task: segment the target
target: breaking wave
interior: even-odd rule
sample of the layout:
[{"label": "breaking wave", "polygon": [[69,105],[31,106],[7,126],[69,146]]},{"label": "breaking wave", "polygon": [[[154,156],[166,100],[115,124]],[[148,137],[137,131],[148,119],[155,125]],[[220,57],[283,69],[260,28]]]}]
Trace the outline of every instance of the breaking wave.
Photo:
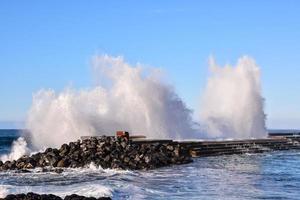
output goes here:
[{"label": "breaking wave", "polygon": [[191,116],[191,111],[176,93],[173,87],[165,83],[161,77],[161,73],[157,70],[153,69],[148,70],[140,64],[133,66],[125,62],[122,57],[113,57],[106,55],[94,57],[93,61],[94,77],[100,77],[99,84],[93,88],[77,90],[70,88],[58,93],[53,90],[41,90],[34,95],[32,106],[29,113],[26,126],[30,131],[30,137],[34,146],[39,149],[49,146],[58,146],[65,142],[76,140],[81,136],[86,135],[100,135],[104,134],[109,135],[118,130],[126,130],[132,133],[145,135],[149,138],[171,138],[178,139],[191,137],[195,137],[197,132],[196,125]]},{"label": "breaking wave", "polygon": [[261,95],[261,90],[260,71],[254,60],[246,56],[239,58],[236,66],[226,65],[224,68],[217,65],[213,58],[210,59],[210,67],[211,75],[208,80],[202,99],[201,110],[201,124],[203,128],[211,137],[224,138],[232,137],[233,138],[249,138],[253,137],[258,138],[266,136],[264,105],[264,100]]}]

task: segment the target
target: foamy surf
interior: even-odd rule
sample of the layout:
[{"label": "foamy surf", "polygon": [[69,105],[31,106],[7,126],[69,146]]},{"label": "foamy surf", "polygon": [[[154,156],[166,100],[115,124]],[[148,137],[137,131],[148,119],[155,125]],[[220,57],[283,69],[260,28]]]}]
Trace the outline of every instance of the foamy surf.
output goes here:
[{"label": "foamy surf", "polygon": [[8,186],[1,185],[0,188],[0,198],[5,198],[9,193],[10,195],[8,188]]},{"label": "foamy surf", "polygon": [[26,169],[26,171],[18,170],[0,171],[0,174],[8,174],[12,175],[14,174],[19,176],[23,176],[40,175],[40,176],[47,175],[55,175],[59,176],[62,175],[64,176],[71,175],[75,176],[80,174],[85,175],[89,175],[91,174],[105,176],[112,176],[121,174],[134,175],[138,175],[139,173],[138,171],[134,171],[118,169],[109,169],[111,168],[104,169],[100,166],[96,166],[93,162],[89,165],[84,167],[78,168],[67,168],[47,167],[42,168],[38,167],[33,169]]},{"label": "foamy surf", "polygon": [[17,140],[13,141],[12,148],[11,147],[11,152],[9,154],[5,154],[0,156],[0,160],[3,161],[3,162],[8,161],[16,160],[26,154],[29,153],[29,149],[28,149],[26,140],[22,137],[19,137]]},{"label": "foamy surf", "polygon": [[[0,192],[3,198],[6,194],[24,192],[51,193],[63,197],[72,193],[90,196],[110,196],[114,199],[167,199],[171,198],[176,199],[198,199],[202,197],[211,197],[211,199],[253,199],[268,198],[274,194],[273,187],[269,187],[275,184],[280,194],[288,199],[297,199],[298,191],[296,187],[300,182],[297,176],[299,169],[299,152],[286,151],[255,155],[240,155],[200,158],[187,165],[174,166],[143,172],[111,170],[103,170],[94,166],[81,169],[67,169],[61,174],[45,172],[20,173],[20,174],[12,172],[4,173],[0,173]],[[276,170],[276,176],[273,175]],[[278,179],[281,180],[279,185]],[[222,190],[222,194],[218,193]]]},{"label": "foamy surf", "polygon": [[59,196],[63,198],[68,195],[75,194],[84,196],[89,197],[112,197],[113,190],[111,187],[105,186],[99,184],[91,183],[86,184],[84,183],[80,184],[66,185],[62,186],[61,184],[60,186],[48,185],[47,187],[43,186],[20,186],[4,185],[0,187],[0,198],[4,198],[7,194],[15,194],[26,193],[31,192],[41,194],[53,194],[57,196]]},{"label": "foamy surf", "polygon": [[106,169],[96,166],[92,162],[90,165],[83,168],[65,168],[62,173],[56,173],[52,171],[45,171],[41,168],[32,169],[28,170],[29,172],[24,173],[20,173],[16,171],[1,172],[0,175],[2,182],[11,179],[15,179],[18,185],[1,185],[0,190],[0,198],[10,194],[26,193],[31,192],[42,194],[53,194],[59,196],[63,198],[68,195],[75,194],[90,197],[101,197],[106,196],[111,197],[113,194],[113,187],[102,183],[102,181],[113,177],[120,176],[136,176],[136,172],[126,170]]}]

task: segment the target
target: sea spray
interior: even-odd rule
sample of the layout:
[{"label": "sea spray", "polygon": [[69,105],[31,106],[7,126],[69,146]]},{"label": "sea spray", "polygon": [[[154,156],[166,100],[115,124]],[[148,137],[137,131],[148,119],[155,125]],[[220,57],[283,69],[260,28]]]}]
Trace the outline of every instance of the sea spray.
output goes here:
[{"label": "sea spray", "polygon": [[75,140],[84,135],[109,135],[118,130],[126,130],[132,133],[145,135],[149,138],[165,138],[180,139],[203,138],[205,132],[210,138],[236,138],[259,137],[265,136],[265,115],[263,111],[263,99],[261,95],[260,80],[260,71],[253,59],[246,57],[240,58],[236,67],[229,66],[219,67],[211,58],[210,67],[212,74],[208,81],[205,92],[202,97],[200,113],[200,120],[201,128],[192,118],[192,112],[175,92],[174,88],[163,81],[158,70],[153,68],[147,71],[141,64],[133,66],[125,62],[122,57],[113,57],[106,55],[93,57],[94,77],[98,77],[96,86],[90,88],[82,89],[67,88],[60,92],[49,89],[43,89],[34,94],[32,103],[25,126],[30,132],[31,143],[35,149],[41,149],[47,147],[57,147],[63,143]]},{"label": "sea spray", "polygon": [[264,100],[261,95],[260,71],[254,60],[246,56],[239,58],[236,66],[225,65],[225,67],[221,67],[216,64],[213,58],[210,59],[210,65],[211,75],[209,78],[202,98],[200,115],[202,128],[210,137],[221,138],[241,138],[262,137],[266,137],[265,120],[265,116],[263,108],[264,104]]},{"label": "sea spray", "polygon": [[5,198],[9,193],[9,189],[8,191],[7,187],[1,185],[0,188],[0,198]]},{"label": "sea spray", "polygon": [[0,158],[0,160],[4,162],[5,161],[10,161],[15,160],[19,158],[29,152],[29,150],[27,146],[27,143],[23,137],[19,137],[17,140],[13,141],[11,151],[10,153],[6,155],[2,155]]},{"label": "sea spray", "polygon": [[63,143],[75,140],[84,135],[92,135],[111,134],[118,130],[125,130],[135,133],[145,135],[150,138],[182,138],[195,137],[196,133],[195,124],[192,119],[191,112],[177,95],[172,87],[164,82],[157,74],[157,70],[152,70],[146,71],[142,65],[132,66],[125,62],[122,57],[113,57],[106,55],[93,57],[93,67],[97,76],[102,78],[99,85],[95,86],[94,88],[78,90],[68,88],[59,93],[52,90],[42,90],[36,93],[33,98],[33,102],[27,119],[26,126],[30,131],[30,137],[35,148],[39,149],[51,146],[57,147]]}]

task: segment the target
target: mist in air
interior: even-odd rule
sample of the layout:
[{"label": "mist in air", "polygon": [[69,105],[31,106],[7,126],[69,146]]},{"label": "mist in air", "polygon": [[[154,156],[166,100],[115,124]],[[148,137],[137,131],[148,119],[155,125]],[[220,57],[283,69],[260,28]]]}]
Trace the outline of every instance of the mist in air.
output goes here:
[{"label": "mist in air", "polygon": [[107,55],[93,57],[92,65],[94,76],[99,78],[98,85],[91,88],[83,89],[67,88],[60,92],[42,89],[34,94],[32,105],[29,111],[26,126],[30,133],[31,144],[37,149],[53,146],[56,147],[66,142],[79,139],[80,136],[89,135],[93,136],[105,134],[109,135],[113,134],[118,130],[126,130],[134,134],[145,135],[150,138],[194,139],[209,138],[239,138],[262,137],[266,136],[265,123],[265,117],[261,93],[260,72],[254,60],[248,57],[240,58],[236,66],[219,67],[212,58],[210,62],[211,74],[208,79],[205,91],[201,98],[200,107],[200,122],[192,118],[193,110],[187,107],[185,103],[176,92],[175,87],[166,82],[158,69],[154,68],[149,69],[139,64],[135,66],[126,63],[123,57],[114,57]]},{"label": "mist in air", "polygon": [[259,138],[267,135],[266,131],[264,107],[264,100],[261,94],[261,90],[260,71],[254,60],[246,56],[240,58],[235,66],[227,65],[223,67],[218,66],[213,58],[210,59],[210,68],[211,74],[208,80],[204,93],[202,97],[200,118],[202,123],[203,128],[209,136],[219,138]]}]

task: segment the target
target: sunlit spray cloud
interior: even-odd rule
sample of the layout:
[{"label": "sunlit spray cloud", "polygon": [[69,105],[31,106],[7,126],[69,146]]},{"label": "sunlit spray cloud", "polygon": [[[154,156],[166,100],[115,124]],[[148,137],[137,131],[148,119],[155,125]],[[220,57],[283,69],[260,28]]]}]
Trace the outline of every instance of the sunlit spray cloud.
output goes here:
[{"label": "sunlit spray cloud", "polygon": [[145,135],[150,138],[168,138],[179,139],[204,138],[202,132],[207,133],[206,137],[217,138],[237,138],[262,137],[266,135],[265,124],[265,115],[263,111],[263,99],[261,95],[260,72],[253,59],[246,57],[240,58],[236,66],[230,66],[220,67],[210,58],[210,65],[211,75],[208,80],[206,88],[202,98],[200,113],[200,120],[201,128],[192,118],[192,112],[175,92],[174,88],[164,81],[159,70],[152,68],[146,68],[138,64],[134,66],[126,63],[122,57],[113,57],[106,55],[94,57],[92,62],[94,77],[98,78],[98,84],[91,88],[77,90],[72,88],[67,88],[60,93],[50,89],[41,90],[34,95],[32,105],[27,117],[26,127],[30,132],[30,142],[37,149],[61,145],[63,143],[76,140],[85,135],[112,135],[118,130],[127,130],[132,133]]},{"label": "sunlit spray cloud", "polygon": [[210,58],[210,68],[211,74],[209,78],[202,98],[200,114],[202,128],[212,137],[227,138],[239,138],[262,137],[266,136],[264,106],[264,100],[261,95],[260,71],[254,60],[246,56],[240,58],[235,66],[226,65],[225,67],[221,67],[216,64],[213,58]]},{"label": "sunlit spray cloud", "polygon": [[36,93],[33,98],[33,102],[28,115],[26,126],[30,131],[30,136],[33,146],[38,149],[51,146],[58,146],[63,143],[78,139],[82,136],[89,135],[113,134],[116,130],[126,130],[138,134],[142,134],[152,138],[182,138],[195,137],[196,133],[196,124],[192,121],[191,112],[175,92],[173,87],[167,84],[161,79],[157,70],[150,70],[146,71],[142,65],[133,66],[125,62],[122,57],[113,57],[106,55],[102,56],[95,56],[93,59],[93,68],[96,75],[102,78],[101,84],[89,89],[76,90],[71,88],[67,88],[62,92],[58,93],[53,90],[42,90]]}]

